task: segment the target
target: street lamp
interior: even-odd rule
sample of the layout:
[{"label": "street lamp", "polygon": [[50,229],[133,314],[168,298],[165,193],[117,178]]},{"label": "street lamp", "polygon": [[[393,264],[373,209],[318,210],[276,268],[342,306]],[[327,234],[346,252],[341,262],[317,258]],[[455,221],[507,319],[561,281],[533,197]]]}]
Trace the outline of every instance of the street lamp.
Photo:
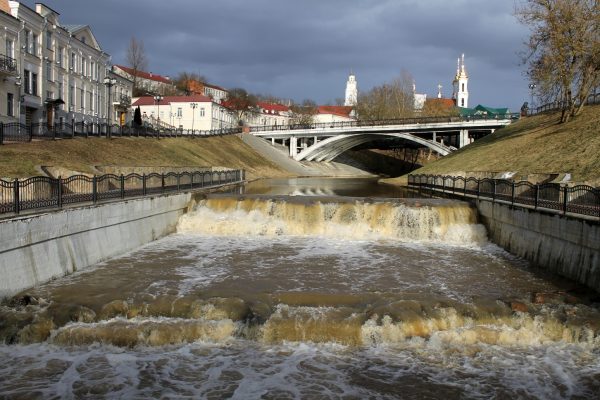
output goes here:
[{"label": "street lamp", "polygon": [[192,129],[192,136],[194,133],[194,125],[195,109],[197,108],[198,104],[196,103],[191,103],[190,105],[192,109],[192,126],[191,131]]},{"label": "street lamp", "polygon": [[116,79],[106,76],[103,81],[104,84],[107,88],[107,116],[108,122],[107,131],[107,135],[110,139],[111,133],[111,114],[110,105],[111,87],[115,85],[116,83]]},{"label": "street lamp", "polygon": [[[534,91],[536,87],[536,84],[532,83],[531,82],[528,86],[530,90],[531,104],[530,109],[533,110],[533,105]],[[530,113],[532,113],[531,111]]]},{"label": "street lamp", "polygon": [[157,108],[157,121],[158,129],[160,129],[160,122],[159,105],[162,100],[163,100],[163,96],[157,95],[154,96],[154,101],[156,102]]}]

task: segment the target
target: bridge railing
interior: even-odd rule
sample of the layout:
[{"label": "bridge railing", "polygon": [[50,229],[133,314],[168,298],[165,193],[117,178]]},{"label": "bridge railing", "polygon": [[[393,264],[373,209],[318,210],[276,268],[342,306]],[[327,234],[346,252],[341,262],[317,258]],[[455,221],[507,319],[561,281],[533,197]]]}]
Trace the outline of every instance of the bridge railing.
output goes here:
[{"label": "bridge railing", "polygon": [[0,178],[0,214],[13,213],[17,214],[25,210],[61,208],[66,204],[89,203],[95,203],[102,200],[113,199],[121,199],[137,196],[146,196],[159,193],[179,192],[198,189],[215,187],[226,184],[242,183],[245,179],[245,170],[225,170],[223,171],[197,171],[176,173],[172,172],[162,174],[154,173],[140,175],[135,173],[124,175],[107,174],[98,176],[76,175],[65,178],[52,178],[44,176],[38,176],[25,179],[4,180]]},{"label": "bridge railing", "polygon": [[487,115],[457,116],[414,117],[391,119],[365,120],[341,121],[322,123],[312,123],[266,126],[253,126],[249,128],[251,132],[265,132],[310,129],[322,129],[345,128],[397,125],[421,124],[440,123],[465,122],[484,120],[512,120],[520,118],[520,113],[505,113],[507,114]]},{"label": "bridge railing", "polygon": [[484,178],[480,179],[471,177],[432,175],[408,175],[408,186],[416,189],[421,193],[425,192],[451,194],[463,197],[488,199],[493,202],[497,202],[536,209],[543,209],[547,211],[563,214],[583,215],[600,218],[600,189],[585,185],[579,185],[570,187],[556,183],[534,184],[525,181],[517,182],[509,180]]}]

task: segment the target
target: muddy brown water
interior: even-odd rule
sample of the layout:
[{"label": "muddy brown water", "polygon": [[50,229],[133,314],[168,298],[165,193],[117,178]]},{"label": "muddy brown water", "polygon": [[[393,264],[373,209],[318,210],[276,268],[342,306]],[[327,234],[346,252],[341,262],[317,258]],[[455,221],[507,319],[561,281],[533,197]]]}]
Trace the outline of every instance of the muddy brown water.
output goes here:
[{"label": "muddy brown water", "polygon": [[0,396],[11,398],[344,398],[594,398],[600,390],[600,314],[593,294],[559,278],[543,274],[489,242],[484,227],[477,223],[476,211],[464,202],[412,198],[408,190],[377,185],[374,180],[345,180],[302,179],[256,182],[246,187],[242,194],[217,194],[201,200],[179,221],[178,232],[130,253],[20,294],[1,305]]}]

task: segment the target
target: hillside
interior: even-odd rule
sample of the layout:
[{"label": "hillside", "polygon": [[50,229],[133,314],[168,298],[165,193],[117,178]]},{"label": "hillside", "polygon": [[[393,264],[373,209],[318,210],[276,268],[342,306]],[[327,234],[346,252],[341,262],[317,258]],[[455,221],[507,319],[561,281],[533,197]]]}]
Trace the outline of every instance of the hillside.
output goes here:
[{"label": "hillside", "polygon": [[[524,118],[443,158],[428,164],[412,173],[455,175],[473,172],[497,172],[512,171],[520,175],[539,174],[561,174],[570,173],[574,182],[588,182],[596,186],[600,185],[600,105],[586,107],[580,116],[566,124],[558,124],[558,114],[547,114]],[[406,177],[382,180],[387,183],[404,184]]]},{"label": "hillside", "polygon": [[248,178],[267,177],[279,177],[290,176],[288,172],[267,160],[243,143],[239,137],[233,135],[229,136],[196,139],[180,138],[155,139],[151,138],[80,138],[51,141],[34,141],[30,143],[10,144],[0,146],[0,177],[10,178],[40,175],[39,166],[59,166],[70,170],[88,173],[93,172],[93,166],[103,165],[130,166],[216,166],[246,169]]}]

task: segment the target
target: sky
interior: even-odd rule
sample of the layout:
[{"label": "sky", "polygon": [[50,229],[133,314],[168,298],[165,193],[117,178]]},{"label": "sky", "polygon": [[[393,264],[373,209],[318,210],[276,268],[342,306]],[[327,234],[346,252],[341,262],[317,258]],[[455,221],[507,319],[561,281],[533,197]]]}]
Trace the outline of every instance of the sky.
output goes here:
[{"label": "sky", "polygon": [[[148,62],[148,72],[174,77],[182,71],[200,73],[211,83],[228,88],[242,87],[253,93],[267,94],[297,101],[312,99],[322,105],[344,97],[346,80],[351,71],[355,74],[360,92],[391,81],[406,71],[412,75],[418,92],[435,97],[440,83],[444,97],[451,97],[457,59],[463,52],[469,79],[469,106],[483,104],[493,107],[508,107],[516,111],[530,97],[520,55],[528,35],[527,28],[519,24],[513,15],[515,0],[199,0],[44,0],[45,4],[59,12],[61,24],[88,24],[104,50],[111,54],[113,64],[126,64],[126,53],[131,36],[143,41]],[[35,1],[23,1],[32,8]]]}]

